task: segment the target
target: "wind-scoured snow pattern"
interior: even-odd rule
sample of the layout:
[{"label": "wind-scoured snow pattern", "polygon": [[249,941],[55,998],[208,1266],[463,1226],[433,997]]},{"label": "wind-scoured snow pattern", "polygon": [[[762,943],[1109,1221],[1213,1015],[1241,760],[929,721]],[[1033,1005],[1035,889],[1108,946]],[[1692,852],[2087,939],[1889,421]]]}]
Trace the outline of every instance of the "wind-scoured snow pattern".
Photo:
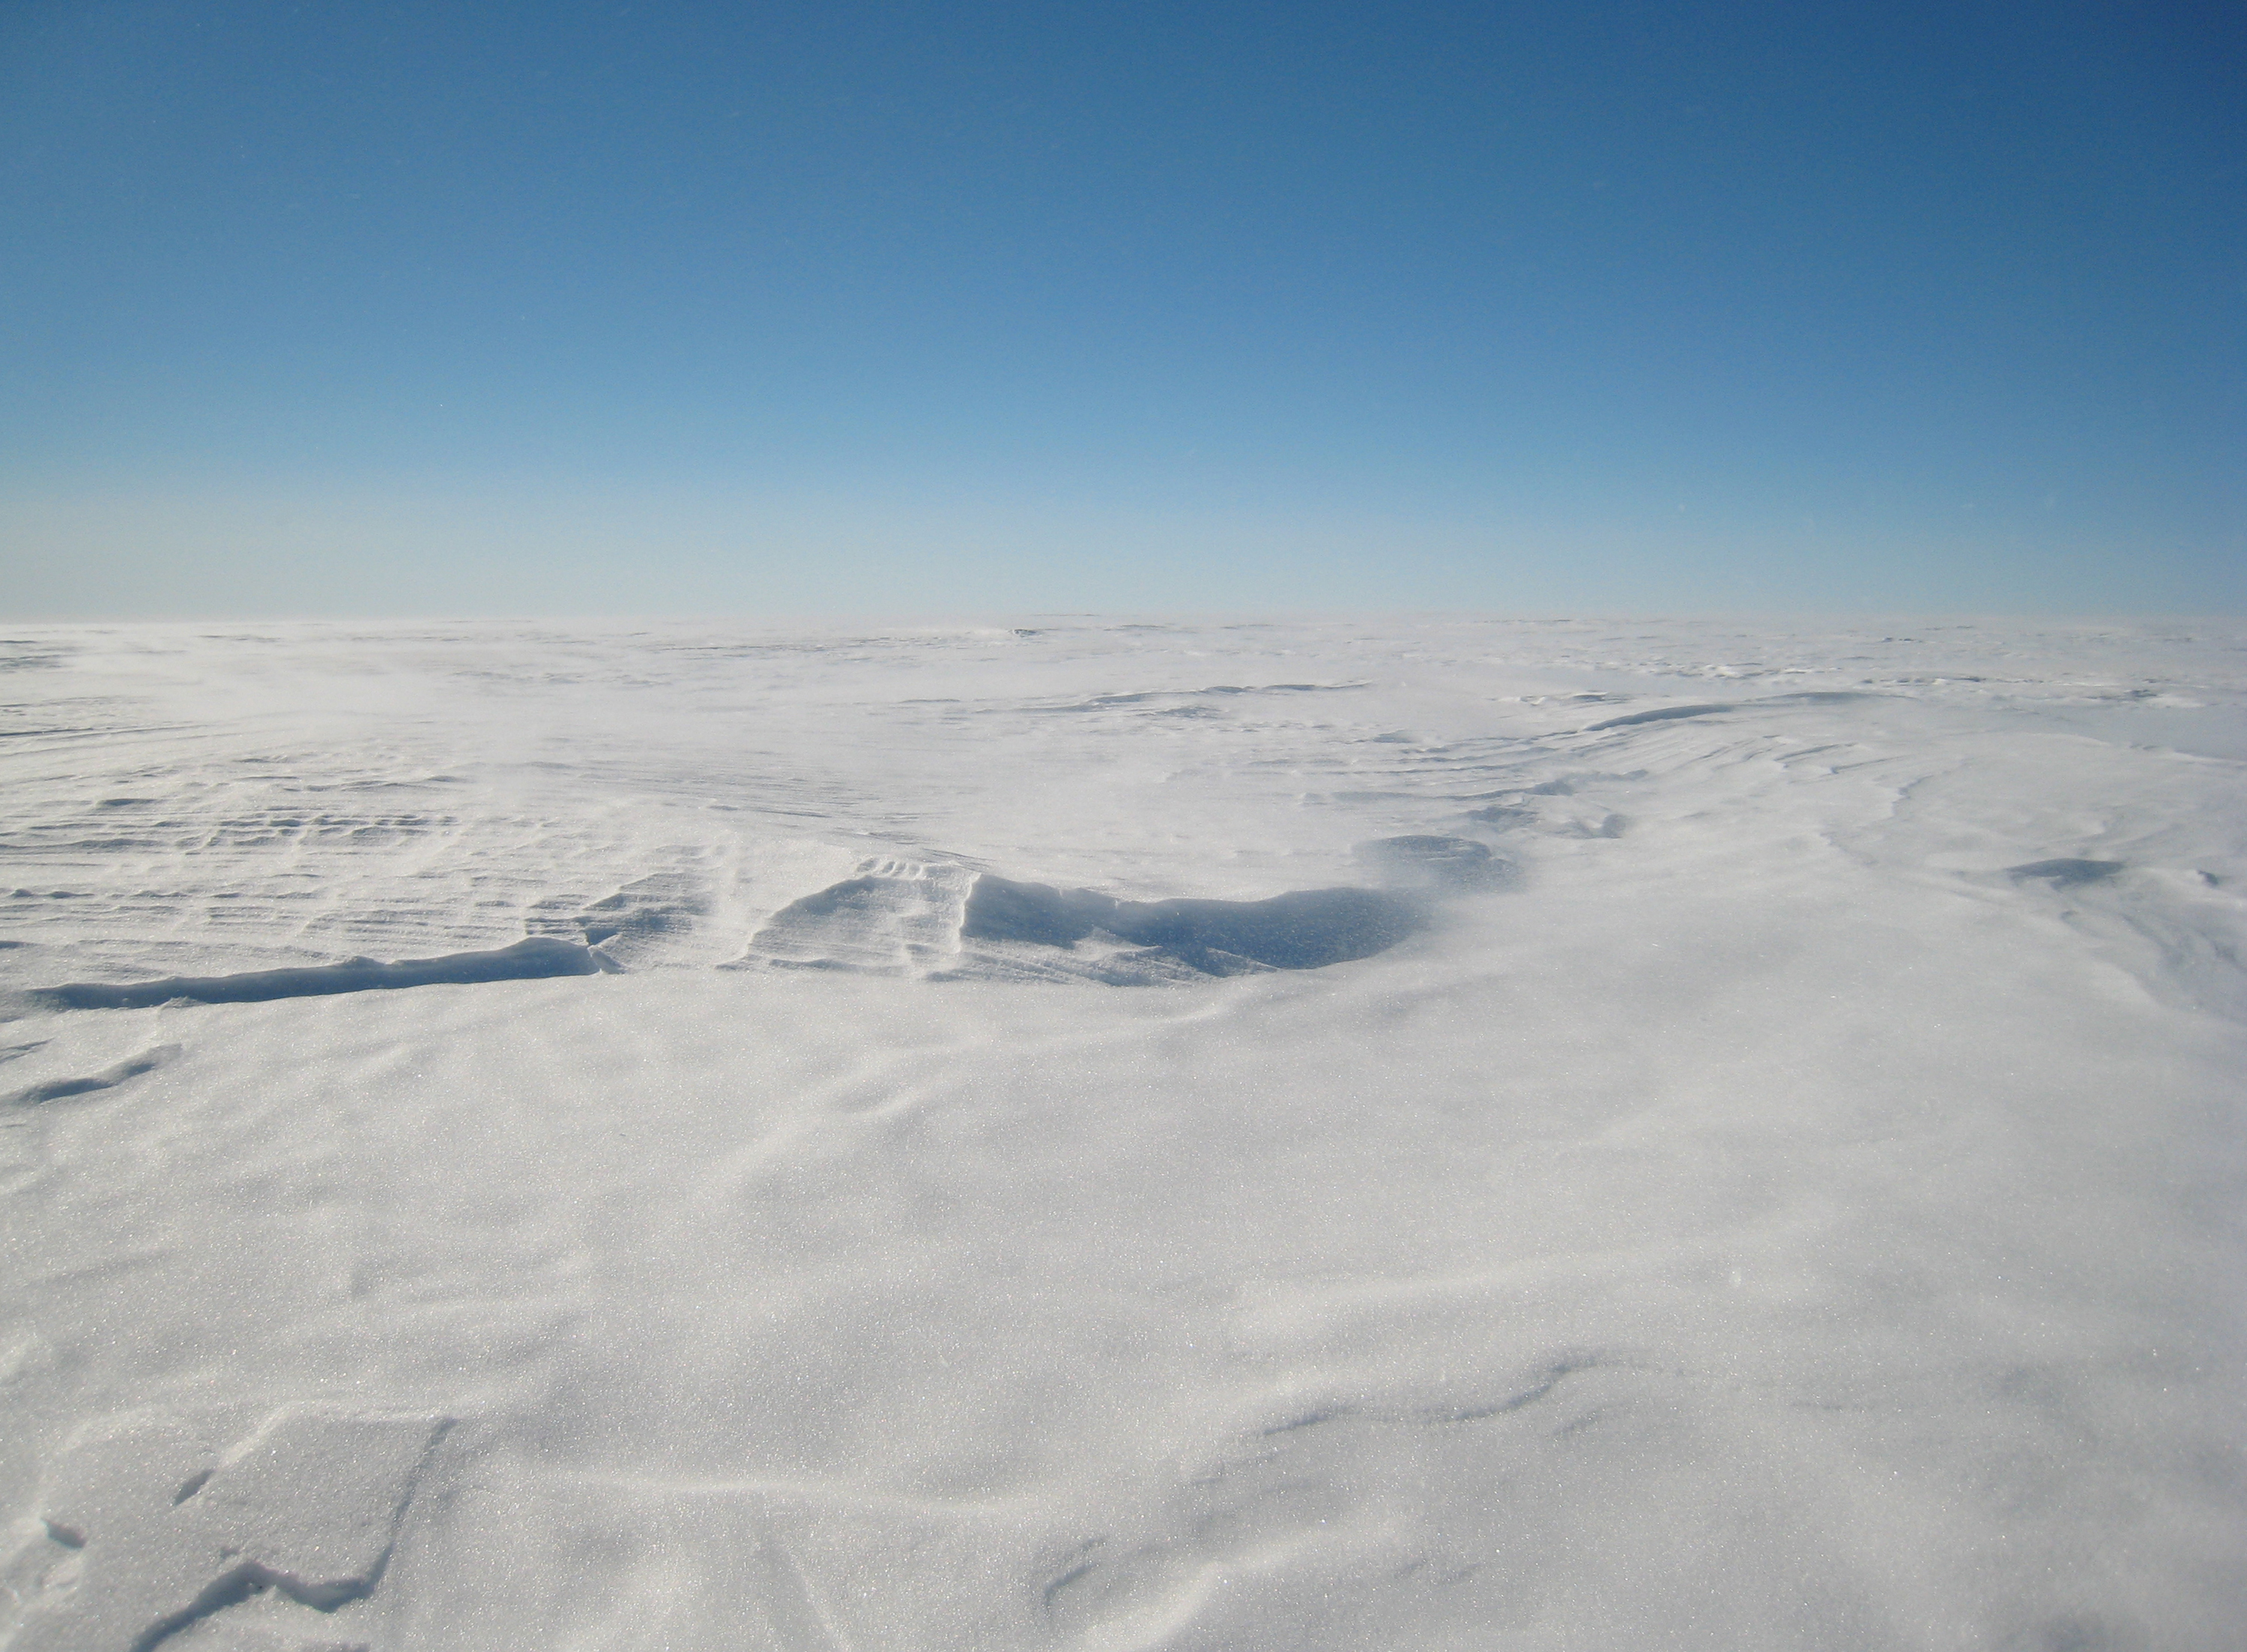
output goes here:
[{"label": "wind-scoured snow pattern", "polygon": [[[1393,892],[1352,887],[1291,892],[1257,900],[1121,900],[1095,891],[1016,882],[959,867],[884,861],[870,862],[857,875],[789,904],[750,937],[747,963],[912,975],[925,979],[1079,980],[1124,986],[1180,981],[1280,969],[1310,969],[1370,956],[1403,940],[1425,920],[1421,905]],[[1458,843],[1488,860],[1485,846],[1447,839],[1399,839],[1395,843]],[[1417,871],[1426,858],[1407,852],[1395,858]]]},{"label": "wind-scoured snow pattern", "polygon": [[878,633],[505,626],[41,627],[0,641],[0,1647],[1048,1649],[2212,1649],[2247,1621],[2247,629],[2223,623],[1745,629],[1708,623],[1178,624],[1067,618]]}]

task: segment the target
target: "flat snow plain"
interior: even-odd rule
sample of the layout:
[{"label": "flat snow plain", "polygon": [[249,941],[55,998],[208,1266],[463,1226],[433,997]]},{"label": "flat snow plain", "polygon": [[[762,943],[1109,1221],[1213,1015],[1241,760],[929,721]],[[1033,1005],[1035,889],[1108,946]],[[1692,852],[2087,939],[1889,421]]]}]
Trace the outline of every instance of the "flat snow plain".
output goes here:
[{"label": "flat snow plain", "polygon": [[0,1004],[0,1645],[30,1649],[2221,1649],[2247,1635],[2247,628],[2236,622],[1793,626],[1572,621],[1137,625],[1083,618],[878,632],[500,625],[19,628],[0,646],[5,864]]}]

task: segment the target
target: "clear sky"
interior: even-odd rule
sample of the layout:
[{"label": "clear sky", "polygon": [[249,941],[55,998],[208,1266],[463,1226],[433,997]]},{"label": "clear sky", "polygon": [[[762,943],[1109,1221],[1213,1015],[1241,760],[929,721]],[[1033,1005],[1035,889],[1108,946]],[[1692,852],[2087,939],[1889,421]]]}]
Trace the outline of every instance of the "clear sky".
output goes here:
[{"label": "clear sky", "polygon": [[434,613],[783,615],[1106,610],[2247,611],[2246,15],[2231,3],[1650,4],[989,3],[6,0],[0,15],[0,608],[14,617]]}]

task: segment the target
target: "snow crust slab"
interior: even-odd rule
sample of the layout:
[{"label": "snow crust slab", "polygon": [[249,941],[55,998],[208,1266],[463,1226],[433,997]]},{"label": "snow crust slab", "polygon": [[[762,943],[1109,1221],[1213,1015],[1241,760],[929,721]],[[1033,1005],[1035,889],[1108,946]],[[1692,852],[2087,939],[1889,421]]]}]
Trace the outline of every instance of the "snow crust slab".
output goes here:
[{"label": "snow crust slab", "polygon": [[1827,625],[1432,620],[1257,625],[1061,619],[872,633],[468,625],[38,628],[0,641],[0,1648],[1144,1648],[2209,1649],[2247,1619],[2247,629],[2234,624]]}]

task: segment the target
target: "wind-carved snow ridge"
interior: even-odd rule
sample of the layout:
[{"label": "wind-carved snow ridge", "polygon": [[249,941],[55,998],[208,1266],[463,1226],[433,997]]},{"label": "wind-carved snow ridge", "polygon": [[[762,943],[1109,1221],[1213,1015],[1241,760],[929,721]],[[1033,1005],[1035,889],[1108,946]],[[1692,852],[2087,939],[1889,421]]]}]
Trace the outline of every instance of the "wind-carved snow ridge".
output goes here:
[{"label": "wind-carved snow ridge", "polygon": [[1648,724],[1779,706],[1834,706],[1867,698],[1865,694],[1852,691],[1815,691],[1772,696],[1749,702],[1695,703],[1659,708],[1626,714],[1586,726],[1583,733],[1595,733]]},{"label": "wind-carved snow ridge", "polygon": [[534,905],[530,919],[533,935],[580,941],[598,959],[624,970],[672,963],[690,945],[693,935],[710,917],[714,902],[705,879],[691,872],[655,873],[632,881],[608,896],[578,905],[558,898]]},{"label": "wind-carved snow ridge", "polygon": [[2007,869],[2009,876],[2017,880],[2043,880],[2059,889],[2106,880],[2126,869],[2124,862],[2066,857],[2029,863]]},{"label": "wind-carved snow ridge", "polygon": [[165,1066],[181,1054],[181,1046],[174,1043],[155,1047],[92,1075],[56,1079],[24,1087],[0,1096],[0,1109],[34,1107],[106,1090]]},{"label": "wind-carved snow ridge", "polygon": [[245,1002],[443,984],[466,984],[598,973],[604,966],[589,948],[555,939],[533,937],[503,948],[388,963],[363,959],[327,966],[258,971],[215,977],[172,977],[126,984],[72,983],[17,995],[32,1010],[151,1007],[180,1000],[208,1004]]},{"label": "wind-carved snow ridge", "polygon": [[[1260,900],[1178,898],[1133,902],[1089,891],[1007,879],[955,864],[877,859],[852,877],[790,904],[754,934],[741,964],[912,975],[930,979],[1077,980],[1111,985],[1144,985],[1317,967],[1373,956],[1409,937],[1427,921],[1424,903],[1407,891],[1349,887],[1291,892]],[[1413,891],[1473,881],[1492,864],[1487,848],[1457,838],[1401,838],[1372,863]]]},{"label": "wind-carved snow ridge", "polygon": [[[1374,956],[1424,926],[1424,896],[1503,885],[1513,868],[1474,839],[1406,835],[1358,846],[1357,860],[1384,888],[1328,888],[1246,901],[1185,898],[1142,902],[1002,878],[953,863],[871,857],[853,876],[789,904],[754,932],[742,963],[938,978],[1075,979],[1125,986],[1320,966]],[[361,958],[330,965],[120,983],[73,983],[17,993],[0,1001],[0,1015],[54,1010],[149,1008],[170,1002],[234,1003],[427,986],[579,976],[663,962],[712,910],[701,881],[687,874],[656,874],[635,881],[563,918],[571,902],[541,902],[532,920],[546,930],[506,947],[387,963]],[[148,1069],[142,1066],[81,1084],[96,1089]]]},{"label": "wind-carved snow ridge", "polygon": [[775,914],[752,936],[743,961],[790,968],[833,969],[895,974],[939,973],[959,958],[967,896],[978,875],[965,866],[878,857],[863,862],[856,875],[789,904]]},{"label": "wind-carved snow ridge", "polygon": [[979,879],[968,903],[963,939],[1074,951],[1081,941],[1103,946],[1115,941],[1136,951],[1108,952],[1095,978],[1123,980],[1138,966],[1166,971],[1176,965],[1211,977],[1271,970],[1314,968],[1371,956],[1407,938],[1423,921],[1417,904],[1385,891],[1347,887],[1287,893],[1258,901],[1175,899],[1150,902],[1122,901],[1091,891],[986,877]]},{"label": "wind-carved snow ridge", "polygon": [[374,1594],[387,1567],[402,1519],[449,1421],[427,1416],[359,1415],[290,1405],[277,1411],[229,1447],[220,1423],[160,1412],[135,1414],[91,1427],[53,1464],[22,1541],[5,1566],[5,1585],[21,1615],[0,1627],[10,1652],[74,1652],[92,1647],[144,1652],[187,1638],[209,1619],[238,1614],[266,1630],[273,1645],[334,1644],[332,1614]]}]

